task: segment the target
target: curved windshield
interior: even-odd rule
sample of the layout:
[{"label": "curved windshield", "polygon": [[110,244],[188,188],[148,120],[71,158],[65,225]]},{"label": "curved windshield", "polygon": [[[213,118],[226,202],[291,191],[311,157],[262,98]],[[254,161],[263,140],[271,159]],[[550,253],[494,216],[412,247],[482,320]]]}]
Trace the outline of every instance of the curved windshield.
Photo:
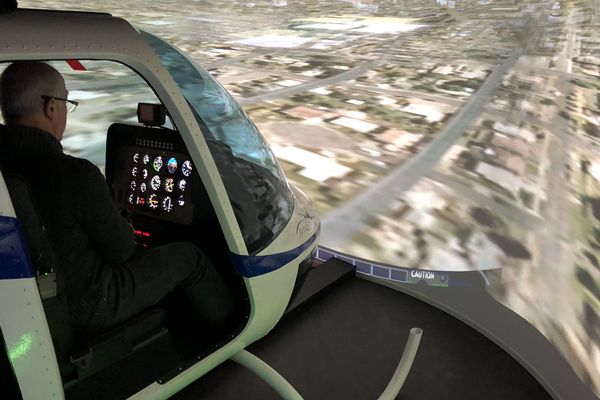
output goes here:
[{"label": "curved windshield", "polygon": [[142,30],[140,34],[159,56],[161,62],[171,75],[191,107],[206,139],[227,191],[250,254],[255,254],[267,246],[284,227],[290,218],[293,206],[293,198],[282,171],[273,154],[258,130],[239,105],[219,83],[207,72],[198,67],[176,48],[159,38]]}]

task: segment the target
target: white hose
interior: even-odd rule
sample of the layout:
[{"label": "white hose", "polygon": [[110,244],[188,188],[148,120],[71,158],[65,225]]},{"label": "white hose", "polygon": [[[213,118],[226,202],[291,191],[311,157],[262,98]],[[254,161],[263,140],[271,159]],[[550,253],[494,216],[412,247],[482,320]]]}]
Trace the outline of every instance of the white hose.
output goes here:
[{"label": "white hose", "polygon": [[303,400],[299,393],[278,373],[266,363],[246,350],[241,350],[230,358],[235,362],[245,367],[257,375],[267,383],[285,400]]},{"label": "white hose", "polygon": [[377,400],[394,400],[400,391],[407,376],[411,368],[418,349],[423,331],[419,328],[411,328],[409,336],[402,357],[395,371],[393,376],[384,391]]}]

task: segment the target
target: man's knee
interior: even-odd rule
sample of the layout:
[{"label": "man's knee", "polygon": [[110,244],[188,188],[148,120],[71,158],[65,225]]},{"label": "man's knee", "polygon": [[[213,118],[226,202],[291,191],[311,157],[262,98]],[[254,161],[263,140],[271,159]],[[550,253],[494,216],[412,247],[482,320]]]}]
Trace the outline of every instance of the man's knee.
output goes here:
[{"label": "man's knee", "polygon": [[169,253],[175,257],[176,256],[188,259],[195,257],[197,257],[199,253],[201,253],[199,249],[193,244],[188,242],[174,242],[162,246],[158,248]]},{"label": "man's knee", "polygon": [[174,273],[183,275],[182,277],[184,278],[204,273],[207,268],[213,268],[207,257],[193,244],[186,242],[175,242],[161,247],[161,250],[166,252],[168,254],[169,262],[167,268],[172,269]]}]

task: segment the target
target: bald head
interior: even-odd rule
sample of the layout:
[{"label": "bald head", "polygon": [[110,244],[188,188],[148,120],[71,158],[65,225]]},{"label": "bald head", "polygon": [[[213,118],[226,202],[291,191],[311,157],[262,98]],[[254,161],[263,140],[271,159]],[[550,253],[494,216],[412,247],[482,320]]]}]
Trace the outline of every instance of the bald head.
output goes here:
[{"label": "bald head", "polygon": [[61,139],[66,121],[66,115],[64,121],[60,120],[62,112],[58,103],[53,100],[45,101],[41,96],[50,96],[65,98],[67,93],[63,77],[58,71],[46,63],[29,61],[16,62],[7,67],[0,77],[0,109],[6,125],[23,125],[45,130]]}]

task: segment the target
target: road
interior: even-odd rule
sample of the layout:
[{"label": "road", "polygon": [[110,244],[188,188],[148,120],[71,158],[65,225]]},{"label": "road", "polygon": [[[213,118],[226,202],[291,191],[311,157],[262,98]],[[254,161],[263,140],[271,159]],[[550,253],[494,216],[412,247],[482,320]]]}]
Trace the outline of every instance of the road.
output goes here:
[{"label": "road", "polygon": [[363,75],[389,59],[389,49],[393,49],[397,47],[401,41],[405,40],[404,34],[400,32],[396,37],[381,44],[378,48],[373,50],[373,54],[381,54],[381,56],[371,60],[363,61],[349,70],[331,77],[323,79],[319,79],[292,87],[284,88],[255,96],[237,100],[243,106],[247,106],[258,102],[267,101],[302,93],[325,86],[336,84],[340,82],[351,80]]},{"label": "road", "polygon": [[[560,237],[571,237],[570,233],[564,231],[571,228],[567,195],[569,191],[565,189],[564,177],[567,171],[565,166],[568,161],[568,152],[571,145],[571,136],[564,134],[569,131],[568,122],[557,115],[551,125],[556,144],[550,149],[548,154],[549,164],[547,173],[548,187],[547,197],[549,201],[544,211],[544,218],[546,222],[545,238],[541,244],[541,258],[540,267],[547,269],[558,268],[562,270],[556,273],[564,273],[565,263],[560,262],[564,255],[558,242],[562,241]],[[567,20],[567,44],[559,56],[559,61],[557,65],[564,72],[570,68],[569,61],[572,55],[574,35],[574,14],[571,10]],[[557,90],[562,94],[555,99],[560,110],[566,109],[566,96],[569,92],[570,86],[566,76],[562,76],[557,83]]]},{"label": "road", "polygon": [[[577,239],[571,215],[573,206],[569,199],[571,189],[565,179],[567,174],[566,165],[569,160],[569,152],[578,138],[569,134],[569,122],[557,114],[551,124],[552,136],[546,139],[553,142],[548,148],[546,177],[547,183],[547,201],[541,212],[545,227],[535,238],[534,246],[538,255],[534,271],[527,272],[531,277],[517,282],[513,293],[520,293],[530,299],[531,315],[525,316],[538,326],[545,327],[554,333],[554,328],[547,326],[552,321],[579,331],[583,329],[575,311],[580,307],[581,298],[579,294],[573,291],[571,281],[574,271],[574,244]],[[566,97],[571,88],[567,72],[570,67],[569,61],[572,56],[574,29],[574,14],[571,10],[567,20],[567,44],[560,54],[556,67],[565,74],[559,76],[556,88],[561,94],[554,99],[561,111],[566,108]]]},{"label": "road", "polygon": [[279,98],[286,97],[306,92],[310,90],[325,86],[332,85],[340,82],[354,79],[364,74],[368,71],[372,69],[382,61],[380,60],[371,60],[363,62],[351,69],[340,74],[328,78],[316,80],[291,87],[272,91],[251,97],[239,99],[238,101],[242,106],[246,106],[264,101],[274,100]]},{"label": "road", "polygon": [[514,66],[520,55],[520,50],[516,50],[513,55],[495,68],[477,92],[467,101],[463,107],[448,123],[435,139],[410,160],[397,168],[381,180],[323,218],[322,244],[335,248],[346,242],[365,228],[369,220],[389,210],[389,206],[398,196],[411,187],[422,177],[430,173],[432,169],[447,151],[474,123],[491,97],[493,91],[502,80],[506,73]]},{"label": "road", "polygon": [[230,57],[225,57],[221,59],[208,62],[204,62],[200,59],[196,60],[204,69],[208,69],[220,67],[233,64],[236,64],[251,58],[257,58],[263,55],[275,55],[283,52],[271,48],[265,49],[258,48],[254,48],[251,52],[244,53],[236,56]]}]

